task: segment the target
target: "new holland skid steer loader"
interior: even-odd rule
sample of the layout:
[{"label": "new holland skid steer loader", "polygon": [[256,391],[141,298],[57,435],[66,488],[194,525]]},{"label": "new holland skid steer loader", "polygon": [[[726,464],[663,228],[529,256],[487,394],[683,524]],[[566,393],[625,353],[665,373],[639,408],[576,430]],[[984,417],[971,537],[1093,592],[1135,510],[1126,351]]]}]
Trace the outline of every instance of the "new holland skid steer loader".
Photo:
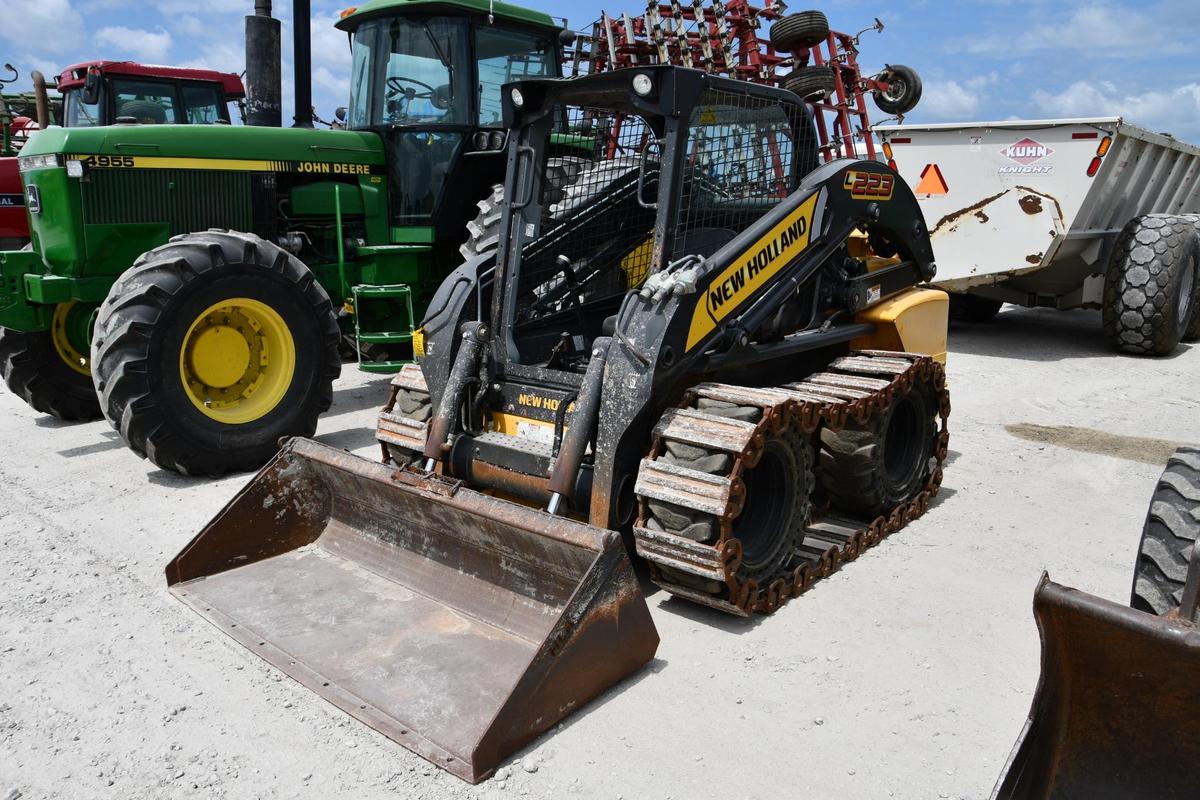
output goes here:
[{"label": "new holland skid steer loader", "polygon": [[[172,592],[244,644],[348,713],[471,782],[489,776],[499,760],[653,657],[658,640],[627,552],[648,560],[654,582],[677,595],[736,614],[767,612],[922,512],[941,481],[949,403],[943,379],[947,296],[913,286],[935,274],[928,235],[912,193],[885,164],[844,159],[820,165],[811,112],[793,93],[664,65],[560,80],[527,80],[505,86],[503,101],[509,140],[499,249],[458,267],[436,292],[415,340],[422,361],[400,373],[379,429],[386,463],[374,463],[307,440],[293,440],[166,569]],[[562,132],[593,142],[570,183],[547,177]]]}]

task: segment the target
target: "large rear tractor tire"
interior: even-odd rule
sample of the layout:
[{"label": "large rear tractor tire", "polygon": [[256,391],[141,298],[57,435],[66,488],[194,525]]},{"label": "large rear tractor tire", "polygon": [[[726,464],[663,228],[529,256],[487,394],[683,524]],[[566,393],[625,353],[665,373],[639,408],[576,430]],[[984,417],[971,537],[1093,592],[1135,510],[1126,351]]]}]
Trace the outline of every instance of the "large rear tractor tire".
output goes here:
[{"label": "large rear tractor tire", "polygon": [[98,313],[92,345],[93,376],[104,414],[133,450],[166,470],[211,476],[258,468],[275,453],[280,437],[313,435],[319,415],[332,405],[332,384],[340,372],[339,328],[329,296],[302,262],[277,246],[249,233],[212,230],[179,236],[144,255],[114,285]]},{"label": "large rear tractor tire", "polygon": [[1156,486],[1141,538],[1131,594],[1131,607],[1161,616],[1179,606],[1193,549],[1200,538],[1200,448],[1184,447],[1177,450],[1170,459]]},{"label": "large rear tractor tire", "polygon": [[1102,319],[1105,336],[1119,349],[1133,354],[1168,355],[1190,333],[1200,334],[1194,326],[1195,319],[1200,313],[1200,232],[1189,216],[1154,214],[1136,218],[1127,224],[1118,238],[1108,265],[1104,290]]},{"label": "large rear tractor tire", "polygon": [[56,305],[50,331],[22,332],[0,328],[0,371],[8,388],[35,410],[68,421],[92,420],[101,417],[101,411],[90,373],[87,340],[88,318],[93,307],[72,302]]},{"label": "large rear tractor tire", "polygon": [[846,512],[871,517],[882,515],[899,505],[912,499],[926,485],[937,434],[936,414],[938,410],[935,398],[929,386],[918,384],[907,392],[897,395],[885,412],[860,423],[852,419],[840,431],[822,428],[819,477],[823,487],[835,506]]}]

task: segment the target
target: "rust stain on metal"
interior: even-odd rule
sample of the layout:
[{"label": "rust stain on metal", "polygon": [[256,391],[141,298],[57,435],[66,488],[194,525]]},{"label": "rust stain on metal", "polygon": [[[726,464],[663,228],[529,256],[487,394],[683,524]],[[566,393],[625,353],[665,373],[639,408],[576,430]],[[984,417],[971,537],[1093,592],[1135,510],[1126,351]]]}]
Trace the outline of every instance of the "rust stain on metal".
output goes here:
[{"label": "rust stain on metal", "polygon": [[988,216],[985,212],[981,210],[977,210],[974,215],[983,223],[988,222],[990,218]]},{"label": "rust stain on metal", "polygon": [[1043,208],[1041,198],[1032,194],[1028,194],[1021,197],[1018,201],[1021,208],[1026,214],[1033,215],[1041,212]]},{"label": "rust stain on metal", "polygon": [[1026,256],[1025,259],[1028,263],[1036,265],[1041,263],[1043,255],[1041,252],[1036,254],[1031,254]]},{"label": "rust stain on metal", "polygon": [[931,234],[939,230],[944,226],[954,222],[964,216],[984,207],[1002,196],[1006,192],[1002,191],[961,209],[949,213],[942,217],[933,227],[930,232]]},{"label": "rust stain on metal", "polygon": [[1016,188],[1029,194],[1038,196],[1053,203],[1055,207],[1056,218],[1060,221],[1064,219],[1063,209],[1058,199],[1053,196],[1029,187],[1023,186],[1017,186]]}]

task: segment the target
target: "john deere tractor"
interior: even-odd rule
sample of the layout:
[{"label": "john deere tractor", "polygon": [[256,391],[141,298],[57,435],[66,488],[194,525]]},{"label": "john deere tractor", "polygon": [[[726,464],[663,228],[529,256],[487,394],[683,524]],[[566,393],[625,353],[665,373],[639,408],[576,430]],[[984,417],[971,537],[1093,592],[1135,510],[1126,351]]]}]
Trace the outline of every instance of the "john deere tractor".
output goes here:
[{"label": "john deere tractor", "polygon": [[[165,469],[209,475],[257,467],[274,453],[281,435],[312,435],[319,414],[329,408],[345,346],[370,370],[393,371],[410,358],[414,314],[422,312],[444,275],[459,264],[466,231],[504,174],[506,133],[501,117],[500,86],[514,79],[558,75],[562,30],[548,15],[485,0],[375,0],[346,13],[337,24],[352,40],[352,75],[346,131],[223,126],[125,125],[40,131],[19,157],[30,217],[33,250],[0,252],[0,364],[8,386],[36,409],[68,420],[106,416],[132,449]],[[560,136],[558,146],[568,155],[584,146]]]}]

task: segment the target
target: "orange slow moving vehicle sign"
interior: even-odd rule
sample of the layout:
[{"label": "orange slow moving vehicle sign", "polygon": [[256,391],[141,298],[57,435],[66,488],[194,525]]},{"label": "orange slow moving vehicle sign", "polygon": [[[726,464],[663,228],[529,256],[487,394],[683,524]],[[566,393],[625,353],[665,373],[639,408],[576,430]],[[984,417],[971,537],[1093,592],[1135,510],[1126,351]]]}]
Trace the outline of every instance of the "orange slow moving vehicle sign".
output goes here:
[{"label": "orange slow moving vehicle sign", "polygon": [[731,264],[714,278],[704,291],[704,301],[696,305],[689,329],[686,349],[690,350],[712,332],[718,324],[749,299],[781,270],[790,264],[809,244],[813,215],[819,193],[814,193],[758,240],[734,259]]},{"label": "orange slow moving vehicle sign", "polygon": [[920,180],[913,194],[930,196],[937,195],[943,195],[948,193],[948,186],[937,164],[933,163],[926,165],[922,171]]}]

